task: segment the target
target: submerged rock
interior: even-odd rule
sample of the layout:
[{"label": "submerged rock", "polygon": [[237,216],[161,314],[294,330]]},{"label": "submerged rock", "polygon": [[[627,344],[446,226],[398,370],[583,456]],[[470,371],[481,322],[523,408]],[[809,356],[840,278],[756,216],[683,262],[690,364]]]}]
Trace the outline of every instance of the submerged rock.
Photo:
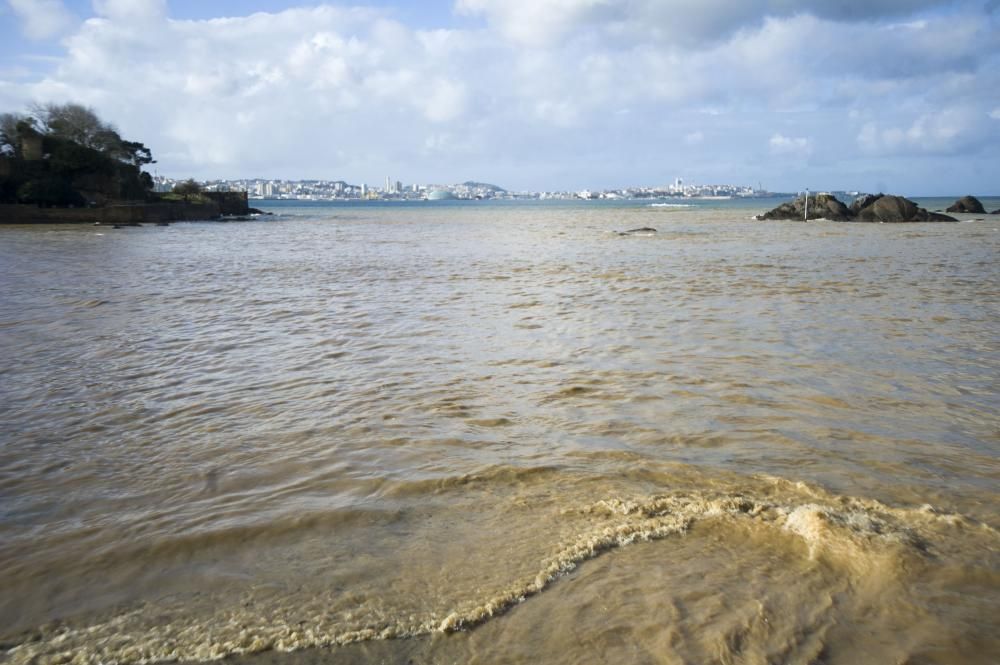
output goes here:
[{"label": "submerged rock", "polygon": [[854,220],[861,222],[901,223],[908,222],[925,222],[930,221],[953,222],[958,221],[950,216],[937,213],[929,212],[925,209],[918,206],[912,201],[903,197],[888,195],[883,195],[878,197],[872,202],[858,211]]},{"label": "submerged rock", "polygon": [[958,213],[985,214],[986,212],[981,202],[976,198],[972,196],[964,196],[956,201],[955,203],[946,209],[947,212]]},{"label": "submerged rock", "polygon": [[642,227],[638,228],[622,231],[617,234],[622,236],[644,234],[655,233],[658,231],[654,228],[650,227]]},{"label": "submerged rock", "polygon": [[[835,221],[849,221],[853,216],[850,210],[834,196],[829,194],[817,194],[808,196],[808,220],[825,219]],[[804,196],[782,204],[772,210],[756,217],[760,220],[781,220],[802,221],[806,220],[806,197]]]}]

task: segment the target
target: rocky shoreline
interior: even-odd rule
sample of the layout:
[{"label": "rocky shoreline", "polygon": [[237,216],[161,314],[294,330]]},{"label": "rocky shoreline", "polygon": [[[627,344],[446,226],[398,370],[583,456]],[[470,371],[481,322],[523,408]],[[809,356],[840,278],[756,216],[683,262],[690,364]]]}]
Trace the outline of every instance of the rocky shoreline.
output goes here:
[{"label": "rocky shoreline", "polygon": [[[958,222],[956,218],[941,213],[928,211],[910,200],[900,196],[880,194],[868,194],[860,196],[848,206],[830,194],[820,193],[801,197],[781,205],[756,217],[757,220],[777,220],[800,221],[823,220],[845,222],[890,223],[931,222]],[[951,206],[947,208],[947,212],[958,213],[987,214],[981,202],[973,196],[966,196],[959,199]],[[998,209],[992,214],[1000,214]]]},{"label": "rocky shoreline", "polygon": [[164,225],[179,221],[248,221],[270,213],[249,206],[246,192],[206,193],[204,202],[161,201],[147,202],[125,202],[97,207],[81,207],[75,208],[47,207],[25,204],[0,204],[0,224],[91,224],[117,227],[136,226],[147,224]]}]

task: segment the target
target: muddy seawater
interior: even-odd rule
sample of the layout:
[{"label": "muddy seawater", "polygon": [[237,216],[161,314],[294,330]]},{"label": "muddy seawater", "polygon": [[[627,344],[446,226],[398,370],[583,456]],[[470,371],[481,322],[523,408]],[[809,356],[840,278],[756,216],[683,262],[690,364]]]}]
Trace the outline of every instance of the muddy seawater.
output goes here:
[{"label": "muddy seawater", "polygon": [[[0,227],[0,661],[12,663],[140,663],[238,658],[251,662],[646,663],[1000,663],[1000,217],[964,216],[960,224],[881,225],[750,221],[765,205],[672,206],[586,204],[459,204],[275,207],[275,217],[248,223],[179,223],[166,228]],[[657,232],[622,236],[614,232],[640,226]]]}]

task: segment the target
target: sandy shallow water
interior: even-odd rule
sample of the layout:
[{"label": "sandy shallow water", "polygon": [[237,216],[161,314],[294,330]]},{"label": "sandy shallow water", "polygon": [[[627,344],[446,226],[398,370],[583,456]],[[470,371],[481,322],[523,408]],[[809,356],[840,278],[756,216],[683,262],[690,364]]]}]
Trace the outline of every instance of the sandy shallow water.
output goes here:
[{"label": "sandy shallow water", "polygon": [[[201,661],[227,657],[239,662],[995,663],[1000,657],[1000,542],[999,529],[1000,219],[967,217],[962,224],[877,225],[752,223],[754,208],[480,204],[355,208],[283,207],[267,222],[108,230],[90,227],[0,227],[0,404],[0,660],[12,663]],[[620,237],[614,231],[644,226],[658,233]]]}]

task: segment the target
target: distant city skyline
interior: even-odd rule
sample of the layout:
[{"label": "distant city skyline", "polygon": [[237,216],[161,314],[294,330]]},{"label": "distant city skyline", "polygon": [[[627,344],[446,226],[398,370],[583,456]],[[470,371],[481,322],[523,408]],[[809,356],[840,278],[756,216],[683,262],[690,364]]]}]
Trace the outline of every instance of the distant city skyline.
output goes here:
[{"label": "distant city skyline", "polygon": [[75,101],[92,107],[123,134],[152,148],[159,173],[204,180],[244,178],[248,172],[266,178],[350,178],[388,191],[399,183],[477,181],[501,183],[513,190],[580,191],[674,181],[748,183],[776,191],[819,189],[896,192],[909,195],[1000,194],[1000,4],[994,0],[801,0],[716,0],[695,5],[679,0],[466,0],[421,2],[397,0],[317,4],[261,0],[0,0],[0,111],[21,112],[34,103]]},{"label": "distant city skyline", "polygon": [[[605,188],[577,190],[556,190],[534,189],[509,190],[500,185],[473,181],[464,181],[460,183],[411,183],[406,185],[387,176],[382,186],[370,186],[366,183],[353,183],[340,179],[271,179],[259,178],[211,179],[198,182],[207,191],[246,191],[251,198],[303,200],[409,199],[444,198],[436,195],[447,194],[449,198],[467,199],[572,198],[595,199],[635,199],[665,197],[725,198],[749,198],[772,195],[772,193],[749,185],[685,183],[680,177],[665,185],[636,185],[620,188]],[[186,180],[156,175],[154,179],[154,192],[169,192]]]}]

